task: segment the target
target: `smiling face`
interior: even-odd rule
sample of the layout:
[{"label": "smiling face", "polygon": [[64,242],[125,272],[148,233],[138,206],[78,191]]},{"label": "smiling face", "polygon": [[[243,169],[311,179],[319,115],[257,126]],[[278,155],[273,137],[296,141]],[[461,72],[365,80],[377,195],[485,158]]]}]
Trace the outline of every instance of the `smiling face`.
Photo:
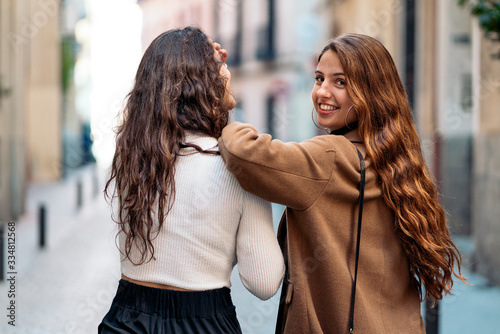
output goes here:
[{"label": "smiling face", "polygon": [[346,89],[346,79],[343,68],[336,52],[329,50],[322,55],[315,72],[315,84],[312,91],[312,98],[314,106],[318,114],[318,123],[322,126],[331,130],[337,130],[357,120],[358,116],[353,107],[346,118],[349,108],[353,105]]}]

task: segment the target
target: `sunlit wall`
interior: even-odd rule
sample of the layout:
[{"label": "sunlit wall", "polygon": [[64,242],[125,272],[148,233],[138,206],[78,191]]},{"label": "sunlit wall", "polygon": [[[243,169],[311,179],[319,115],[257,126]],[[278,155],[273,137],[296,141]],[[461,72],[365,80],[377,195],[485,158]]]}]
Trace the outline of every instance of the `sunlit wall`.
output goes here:
[{"label": "sunlit wall", "polygon": [[135,0],[89,0],[87,4],[88,8],[90,29],[88,46],[91,50],[89,54],[92,86],[90,99],[92,136],[94,141],[93,152],[100,167],[108,167],[112,161],[114,150],[114,129],[118,122],[117,116],[125,98],[132,86],[135,73],[142,54],[141,45],[141,34],[142,18],[141,11]]}]

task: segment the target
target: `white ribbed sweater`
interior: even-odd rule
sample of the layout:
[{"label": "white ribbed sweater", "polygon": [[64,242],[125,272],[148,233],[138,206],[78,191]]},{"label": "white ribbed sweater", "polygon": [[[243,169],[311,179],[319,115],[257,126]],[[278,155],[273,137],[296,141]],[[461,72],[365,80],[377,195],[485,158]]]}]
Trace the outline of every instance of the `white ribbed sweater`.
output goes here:
[{"label": "white ribbed sweater", "polygon": [[[284,276],[284,260],[276,239],[272,219],[271,204],[243,190],[234,177],[226,168],[221,156],[202,154],[191,148],[185,148],[177,159],[175,175],[175,202],[153,244],[155,249],[155,259],[147,263],[136,266],[122,256],[121,268],[122,274],[132,279],[169,285],[191,290],[207,290],[231,286],[230,278],[233,267],[238,263],[238,270],[244,286],[253,294],[261,299],[268,299],[276,293]],[[185,143],[193,143],[204,149],[218,150],[216,139],[202,134],[189,132],[186,136]],[[119,248],[124,249],[124,233],[119,233]],[[133,251],[132,257],[137,264],[139,257],[138,251]]]}]

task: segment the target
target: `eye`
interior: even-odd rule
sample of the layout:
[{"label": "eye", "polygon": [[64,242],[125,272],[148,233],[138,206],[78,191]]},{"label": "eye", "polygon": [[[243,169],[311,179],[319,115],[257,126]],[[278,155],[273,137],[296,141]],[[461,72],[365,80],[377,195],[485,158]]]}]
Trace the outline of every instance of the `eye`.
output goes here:
[{"label": "eye", "polygon": [[320,76],[316,76],[315,79],[316,83],[322,83],[324,80],[324,78]]},{"label": "eye", "polygon": [[337,85],[343,87],[346,85],[346,81],[343,79],[337,79],[336,82]]}]

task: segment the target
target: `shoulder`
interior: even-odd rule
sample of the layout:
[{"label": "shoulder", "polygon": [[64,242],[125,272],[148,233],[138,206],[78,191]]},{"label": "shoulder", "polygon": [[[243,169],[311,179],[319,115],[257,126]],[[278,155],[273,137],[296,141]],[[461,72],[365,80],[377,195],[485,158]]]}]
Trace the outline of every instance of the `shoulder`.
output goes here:
[{"label": "shoulder", "polygon": [[343,136],[333,135],[321,135],[301,142],[300,145],[312,154],[315,155],[328,153],[329,155],[334,157],[334,164],[339,166],[347,166],[351,167],[355,166],[359,166],[359,161],[358,150],[355,144],[354,144]]},{"label": "shoulder", "polygon": [[[322,135],[313,138],[302,143],[303,145],[311,147],[311,150],[315,150],[315,147],[319,147],[324,150],[334,153],[334,157],[330,172],[330,180],[336,190],[335,191],[345,192],[347,188],[357,189],[360,181],[361,165],[364,164],[366,172],[365,176],[367,180],[373,180],[377,178],[372,168],[370,168],[370,162],[364,159],[365,150],[362,144],[355,144],[343,136],[335,135]],[[363,163],[360,159],[359,152],[363,158]],[[345,184],[345,188],[340,186]]]},{"label": "shoulder", "polygon": [[353,144],[343,136],[329,135],[319,135],[310,139],[300,142],[300,144],[308,149],[314,150],[318,150],[322,151],[326,150],[329,152],[333,152],[343,154],[350,151],[354,150],[355,153],[355,148]]},{"label": "shoulder", "polygon": [[219,187],[223,186],[233,188],[238,192],[240,191],[240,187],[235,177],[227,168],[221,156],[220,155],[203,153],[199,152],[195,150],[195,151],[188,154],[177,157],[175,175],[177,182],[186,182],[189,184],[198,184],[201,186],[206,186],[210,185]]}]

